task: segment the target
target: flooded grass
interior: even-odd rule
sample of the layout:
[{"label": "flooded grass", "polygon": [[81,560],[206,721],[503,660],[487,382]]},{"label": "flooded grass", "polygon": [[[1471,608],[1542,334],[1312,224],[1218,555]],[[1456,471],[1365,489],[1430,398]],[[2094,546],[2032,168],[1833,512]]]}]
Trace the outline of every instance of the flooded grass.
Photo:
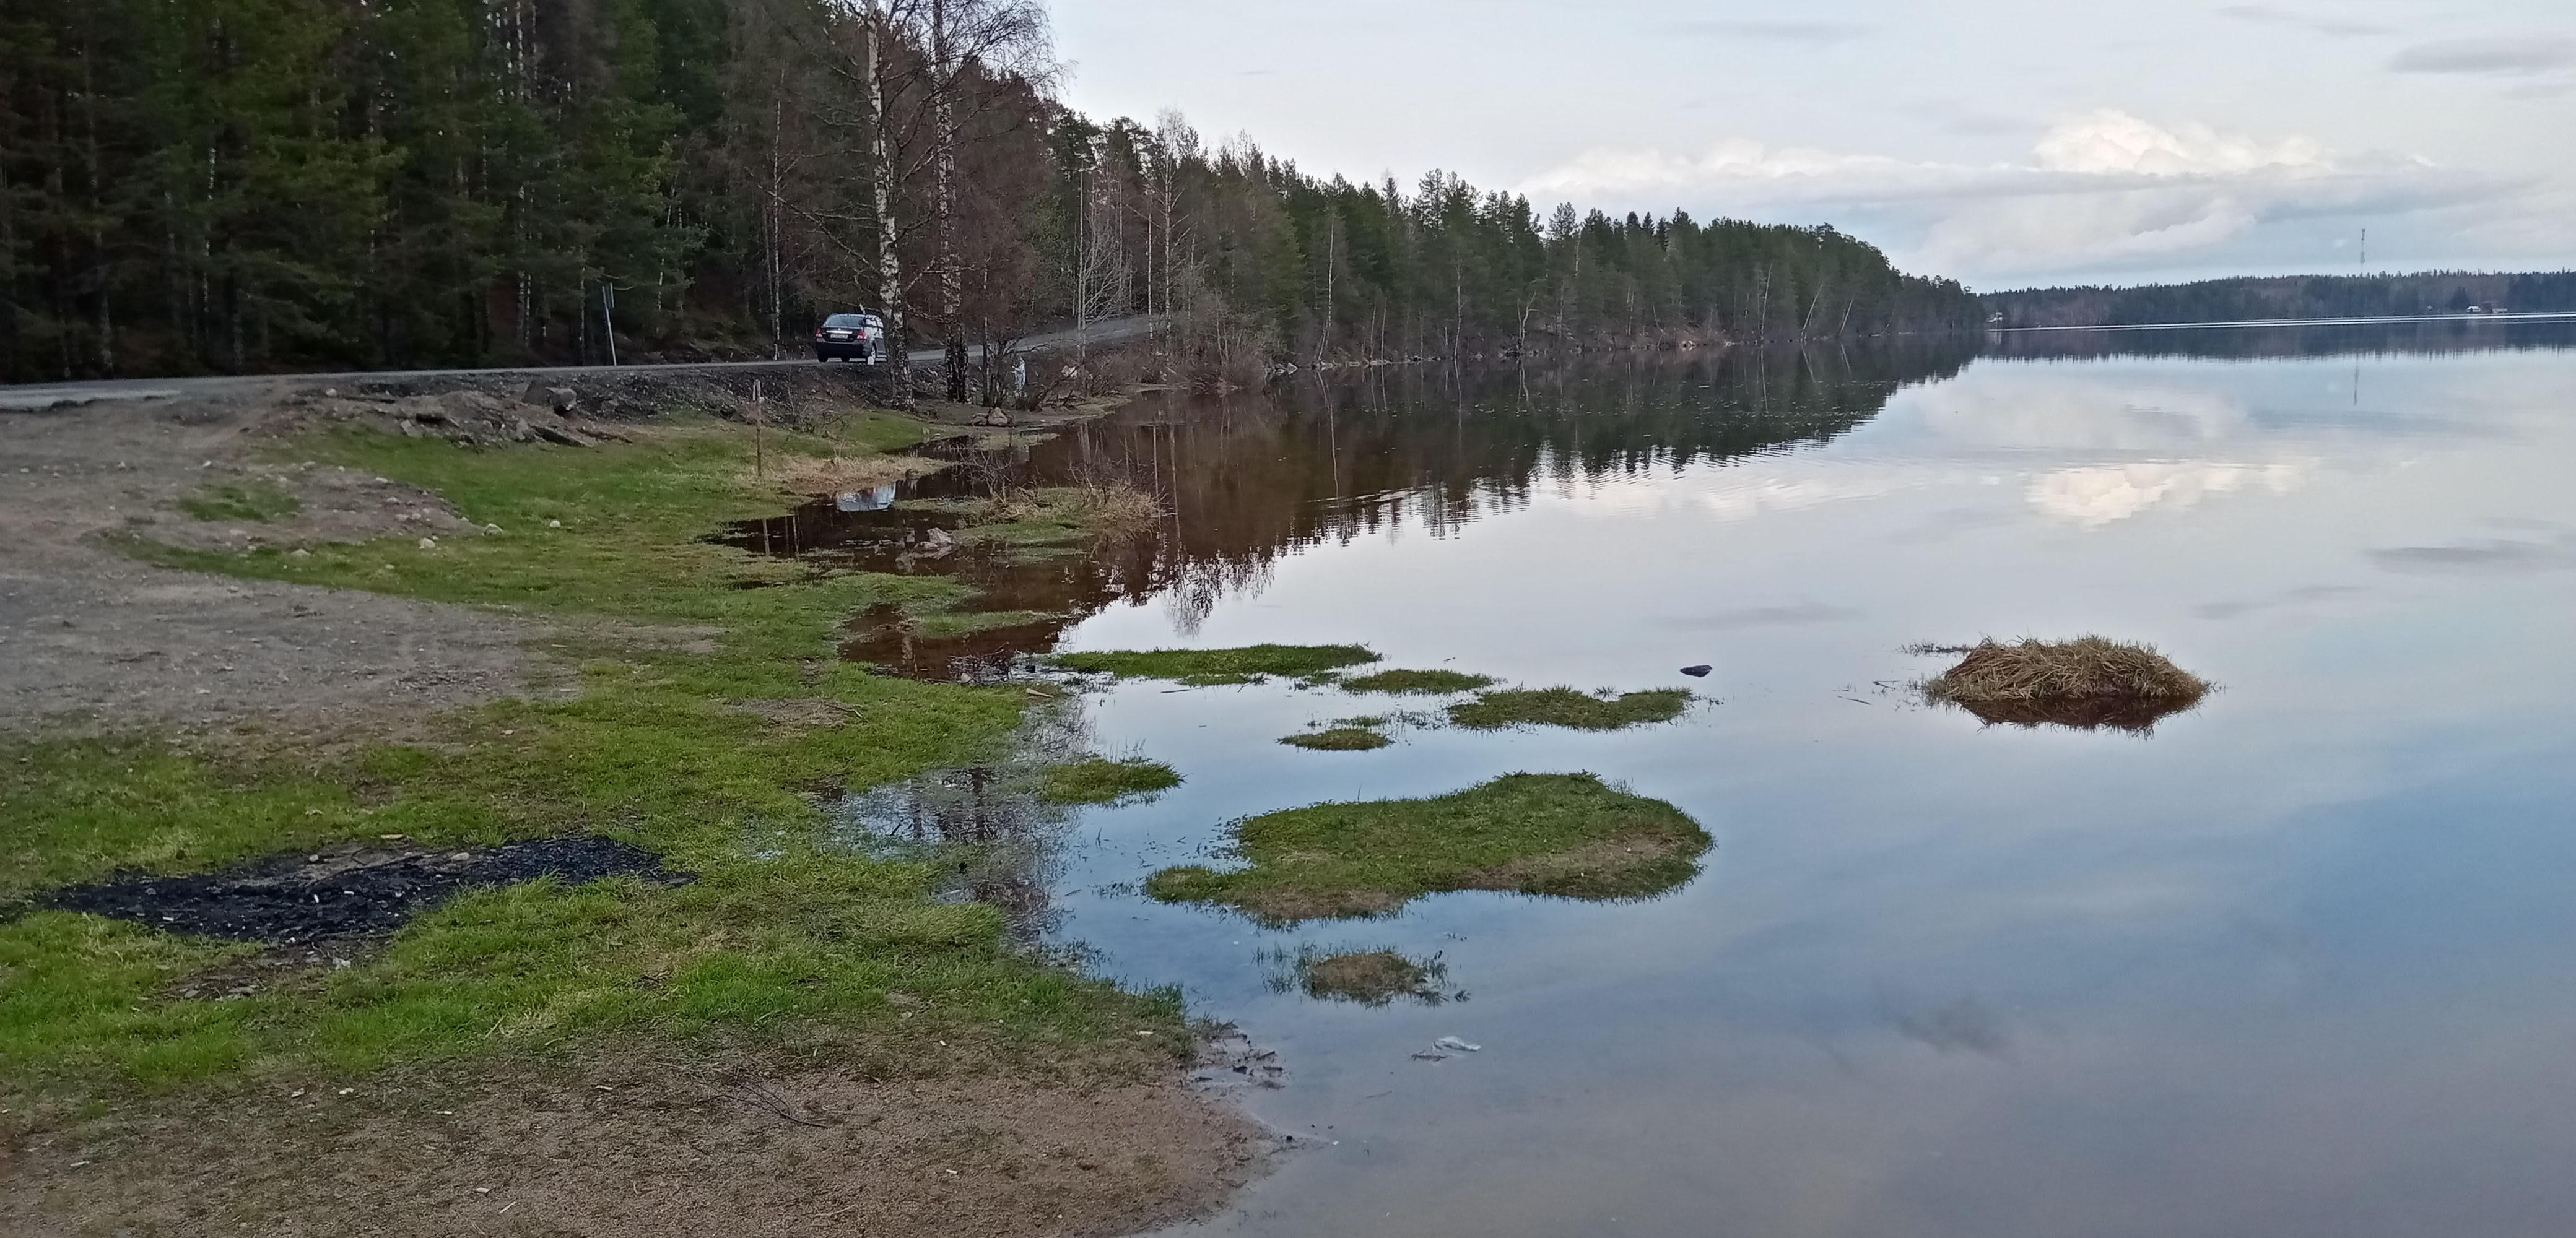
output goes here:
[{"label": "flooded grass", "polygon": [[1536,690],[1517,689],[1482,693],[1472,700],[1449,706],[1448,720],[1464,728],[1483,729],[1536,725],[1603,731],[1672,720],[1681,714],[1694,696],[1684,689],[1656,689],[1614,694],[1589,694],[1563,686]]},{"label": "flooded grass", "polygon": [[2151,646],[2090,636],[2055,643],[2028,638],[2010,645],[1989,639],[1960,651],[1966,655],[1941,675],[1921,685],[1926,699],[1958,705],[1987,722],[2030,726],[2052,724],[2084,729],[2106,727],[2143,732],[2164,718],[2200,703],[2212,685],[2178,667]]},{"label": "flooded grass", "polygon": [[1126,532],[1144,528],[1169,514],[1162,500],[1150,492],[1123,484],[1093,484],[1012,491],[1002,496],[962,505],[970,525],[1051,524],[1104,533]]},{"label": "flooded grass", "polygon": [[260,522],[292,516],[301,511],[302,505],[298,497],[273,481],[254,479],[249,481],[207,487],[179,501],[180,509],[197,520],[211,522],[237,521]]},{"label": "flooded grass", "polygon": [[1342,680],[1340,685],[1351,692],[1369,693],[1434,695],[1473,691],[1489,687],[1496,682],[1492,677],[1441,669],[1427,670],[1390,670]]},{"label": "flooded grass", "polygon": [[1400,997],[1435,1005],[1452,998],[1437,986],[1446,975],[1446,966],[1438,956],[1417,960],[1388,947],[1327,953],[1310,945],[1290,954],[1283,951],[1269,957],[1283,965],[1269,983],[1274,992],[1301,991],[1315,999],[1346,1001],[1370,1007],[1386,1006]]},{"label": "flooded grass", "polygon": [[1095,758],[1053,765],[1044,771],[1041,794],[1052,802],[1064,804],[1104,804],[1158,792],[1179,785],[1183,779],[1167,764],[1139,758],[1123,760]]},{"label": "flooded grass", "polygon": [[1325,751],[1369,751],[1389,746],[1393,741],[1377,730],[1364,726],[1338,726],[1284,737],[1277,742],[1306,749]]},{"label": "flooded grass", "polygon": [[1226,649],[1174,649],[1143,651],[1102,651],[1054,655],[1052,664],[1068,670],[1109,673],[1123,677],[1175,680],[1196,686],[1251,682],[1266,677],[1312,677],[1343,668],[1377,662],[1381,655],[1358,645],[1301,646],[1264,644]]},{"label": "flooded grass", "polygon": [[1518,773],[1441,797],[1322,804],[1246,818],[1230,826],[1243,867],[1221,870],[1198,864],[1166,868],[1148,878],[1147,893],[1166,901],[1209,902],[1232,906],[1270,923],[1385,914],[1426,893],[1474,889],[1593,899],[1643,897],[1667,891],[1690,879],[1711,839],[1696,822],[1668,803],[1614,789],[1592,775]]}]

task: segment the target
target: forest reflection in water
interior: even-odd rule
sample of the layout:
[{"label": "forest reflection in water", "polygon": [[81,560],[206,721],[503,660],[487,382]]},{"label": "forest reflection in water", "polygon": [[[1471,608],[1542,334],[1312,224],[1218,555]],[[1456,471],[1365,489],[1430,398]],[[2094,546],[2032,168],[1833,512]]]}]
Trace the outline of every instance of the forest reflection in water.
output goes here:
[{"label": "forest reflection in water", "polygon": [[[1152,391],[1114,416],[1070,426],[1053,437],[980,452],[968,465],[906,483],[891,504],[818,501],[785,516],[739,523],[719,540],[758,553],[805,559],[820,568],[953,576],[974,588],[973,610],[1026,616],[1008,624],[960,632],[926,627],[887,607],[854,618],[843,654],[911,677],[985,681],[1007,674],[1016,655],[1051,652],[1065,628],[1114,605],[1158,602],[1184,635],[1226,598],[1259,595],[1280,557],[1411,523],[1436,539],[1482,517],[1525,508],[1535,487],[1719,462],[1831,439],[1869,421],[1903,388],[1955,375],[1981,347],[1976,337],[1942,336],[1784,348],[1611,355],[1550,367],[1385,367],[1287,376],[1264,391],[1221,399]],[[1149,529],[1064,554],[1010,554],[975,548],[934,556],[919,550],[931,530],[956,530],[960,515],[919,501],[969,497],[997,483],[1018,486],[1122,482],[1155,493],[1170,515]]]}]

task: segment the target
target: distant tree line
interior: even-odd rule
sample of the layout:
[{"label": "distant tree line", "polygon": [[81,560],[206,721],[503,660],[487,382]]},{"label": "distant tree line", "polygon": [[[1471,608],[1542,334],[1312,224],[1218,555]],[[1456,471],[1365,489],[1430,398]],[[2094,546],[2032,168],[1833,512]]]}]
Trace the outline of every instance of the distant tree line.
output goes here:
[{"label": "distant tree line", "polygon": [[1045,12],[1028,0],[0,0],[0,364],[11,381],[152,373],[763,355],[796,349],[820,314],[859,306],[884,310],[913,341],[945,344],[952,395],[965,387],[967,345],[1110,316],[1155,315],[1157,348],[1218,369],[1339,356],[1447,354],[1726,336],[1747,341],[1973,328],[1984,312],[1959,284],[1899,274],[1877,249],[1828,229],[1551,210],[1435,173],[1408,187],[1315,178],[1239,139],[1209,146],[1178,116],[1095,123],[1058,105]]},{"label": "distant tree line", "polygon": [[2336,317],[2394,316],[2482,311],[2576,311],[2576,271],[2513,274],[2439,271],[2413,274],[2228,278],[2181,284],[2126,287],[2058,287],[1986,293],[1982,300],[2001,326],[2097,326]]}]

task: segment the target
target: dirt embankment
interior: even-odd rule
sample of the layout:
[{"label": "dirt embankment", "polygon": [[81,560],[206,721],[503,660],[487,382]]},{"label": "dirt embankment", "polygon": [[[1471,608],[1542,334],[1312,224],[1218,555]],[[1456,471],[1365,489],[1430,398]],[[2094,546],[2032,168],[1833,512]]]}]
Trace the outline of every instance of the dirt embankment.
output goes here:
[{"label": "dirt embankment", "polygon": [[[0,1111],[0,1232],[36,1236],[104,1233],[757,1235],[1106,1234],[1129,1232],[1206,1208],[1252,1172],[1268,1141],[1247,1120],[1188,1089],[1168,1066],[1087,1084],[1001,1059],[965,1059],[939,1077],[882,1077],[831,1055],[728,1067],[641,1051],[569,1067],[469,1065],[213,1095],[111,1098],[102,1113]],[[581,392],[572,416],[518,399],[525,380],[343,391],[296,379],[174,399],[98,403],[46,412],[0,412],[0,738],[137,731],[203,735],[255,724],[263,743],[333,743],[419,734],[433,714],[506,697],[571,690],[544,658],[548,629],[534,618],[361,592],[204,575],[149,565],[115,548],[126,536],[209,550],[481,534],[438,495],[362,473],[277,458],[281,435],[319,420],[354,419],[391,431],[485,440],[611,436],[650,407],[678,405],[731,415],[749,395],[750,375],[654,377]],[[791,418],[835,397],[808,375],[763,381],[772,414]],[[307,983],[316,969],[285,960],[259,983]],[[970,426],[983,410],[932,407],[931,419]]]}]

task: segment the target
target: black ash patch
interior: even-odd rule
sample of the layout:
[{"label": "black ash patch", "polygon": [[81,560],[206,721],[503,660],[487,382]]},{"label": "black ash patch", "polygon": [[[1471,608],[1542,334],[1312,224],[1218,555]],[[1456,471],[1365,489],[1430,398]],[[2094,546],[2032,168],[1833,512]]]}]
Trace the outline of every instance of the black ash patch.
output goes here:
[{"label": "black ash patch", "polygon": [[469,887],[513,884],[548,877],[573,885],[615,875],[633,875],[662,884],[680,884],[691,876],[664,869],[655,853],[599,835],[521,840],[487,848],[441,851],[340,848],[333,851],[272,856],[213,873],[175,875],[127,874],[99,883],[58,889],[41,900],[50,907],[98,914],[178,932],[239,940],[284,943],[385,931]]}]

